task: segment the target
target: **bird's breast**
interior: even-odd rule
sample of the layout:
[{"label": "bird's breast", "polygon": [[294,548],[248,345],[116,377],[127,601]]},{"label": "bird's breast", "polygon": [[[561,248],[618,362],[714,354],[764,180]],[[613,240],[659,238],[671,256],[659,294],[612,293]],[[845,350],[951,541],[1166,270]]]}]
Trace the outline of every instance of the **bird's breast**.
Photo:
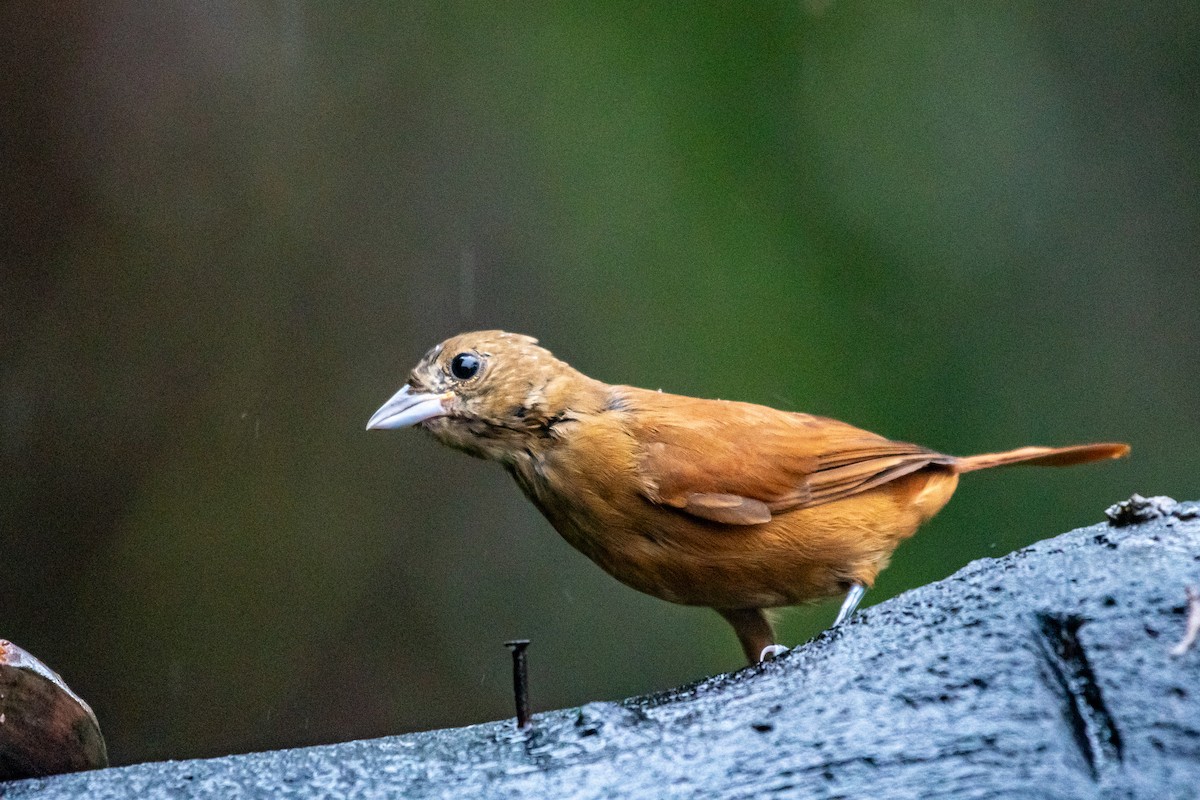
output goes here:
[{"label": "bird's breast", "polygon": [[686,602],[672,588],[675,582],[667,574],[678,569],[679,559],[672,546],[671,523],[679,524],[678,515],[648,501],[641,490],[634,454],[619,432],[600,437],[596,431],[573,431],[552,446],[525,450],[505,465],[522,491],[566,541],[619,580],[639,590],[674,602]]}]

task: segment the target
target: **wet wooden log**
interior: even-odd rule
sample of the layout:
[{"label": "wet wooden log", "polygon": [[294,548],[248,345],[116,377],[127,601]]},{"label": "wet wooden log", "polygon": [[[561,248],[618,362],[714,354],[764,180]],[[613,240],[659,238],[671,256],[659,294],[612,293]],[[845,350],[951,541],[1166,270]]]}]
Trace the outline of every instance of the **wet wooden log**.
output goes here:
[{"label": "wet wooden log", "polygon": [[1057,536],[1003,557],[976,561],[949,578],[880,603],[774,661],[655,695],[536,714],[529,729],[518,729],[514,720],[310,748],[212,759],[148,764],[3,784],[3,800],[126,800],[130,798],[301,799],[324,797],[483,798],[920,798],[1195,798],[1200,784],[1200,647],[1189,641],[1197,612],[1186,588],[1200,581],[1200,505],[1136,497],[1109,510],[1110,521]]},{"label": "wet wooden log", "polygon": [[97,768],[107,766],[106,748],[97,719],[88,704],[72,691],[59,676],[38,659],[11,642],[0,640],[0,780],[43,776]]}]

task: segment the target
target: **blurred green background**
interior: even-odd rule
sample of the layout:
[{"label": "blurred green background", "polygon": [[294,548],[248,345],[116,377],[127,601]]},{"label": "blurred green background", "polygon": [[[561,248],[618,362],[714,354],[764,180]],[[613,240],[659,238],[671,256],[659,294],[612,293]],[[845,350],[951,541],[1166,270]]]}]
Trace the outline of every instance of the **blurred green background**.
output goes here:
[{"label": "blurred green background", "polygon": [[[97,708],[115,763],[334,741],[511,716],[508,637],[529,637],[533,704],[540,710],[659,689],[741,665],[735,637],[712,611],[671,606],[624,588],[565,545],[498,468],[444,449],[420,433],[366,434],[364,424],[429,346],[457,331],[496,326],[531,334],[581,370],[605,380],[820,413],[956,454],[1113,438],[1132,442],[1132,460],[1069,470],[1008,470],[970,476],[945,512],[899,551],[868,604],[1066,529],[1099,521],[1105,506],[1135,491],[1198,498],[1197,352],[1200,347],[1200,4],[1009,4],[823,2],[531,4],[455,3],[5,2],[0,15],[4,203],[0,226],[0,632],[45,660]],[[788,612],[780,631],[794,645],[830,623],[835,603]]]}]

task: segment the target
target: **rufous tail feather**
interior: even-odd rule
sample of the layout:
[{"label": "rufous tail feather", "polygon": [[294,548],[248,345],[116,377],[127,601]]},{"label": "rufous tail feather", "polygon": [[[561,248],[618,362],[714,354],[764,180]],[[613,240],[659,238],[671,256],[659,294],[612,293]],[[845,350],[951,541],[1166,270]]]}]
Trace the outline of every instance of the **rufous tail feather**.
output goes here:
[{"label": "rufous tail feather", "polygon": [[962,473],[995,467],[1017,464],[1024,464],[1046,466],[1068,466],[1095,461],[1125,457],[1130,451],[1130,446],[1123,443],[1098,443],[1063,447],[1046,447],[1030,446],[1004,452],[983,454],[957,458],[952,466],[956,473]]}]

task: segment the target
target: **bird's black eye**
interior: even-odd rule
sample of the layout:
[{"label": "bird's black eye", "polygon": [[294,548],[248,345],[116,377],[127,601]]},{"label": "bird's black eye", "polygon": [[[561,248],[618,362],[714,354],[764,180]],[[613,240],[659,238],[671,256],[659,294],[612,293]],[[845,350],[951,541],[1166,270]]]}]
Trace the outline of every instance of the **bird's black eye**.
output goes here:
[{"label": "bird's black eye", "polygon": [[481,365],[481,361],[479,357],[471,353],[458,353],[452,360],[450,366],[450,371],[453,377],[459,380],[467,380],[475,376],[478,372]]}]

